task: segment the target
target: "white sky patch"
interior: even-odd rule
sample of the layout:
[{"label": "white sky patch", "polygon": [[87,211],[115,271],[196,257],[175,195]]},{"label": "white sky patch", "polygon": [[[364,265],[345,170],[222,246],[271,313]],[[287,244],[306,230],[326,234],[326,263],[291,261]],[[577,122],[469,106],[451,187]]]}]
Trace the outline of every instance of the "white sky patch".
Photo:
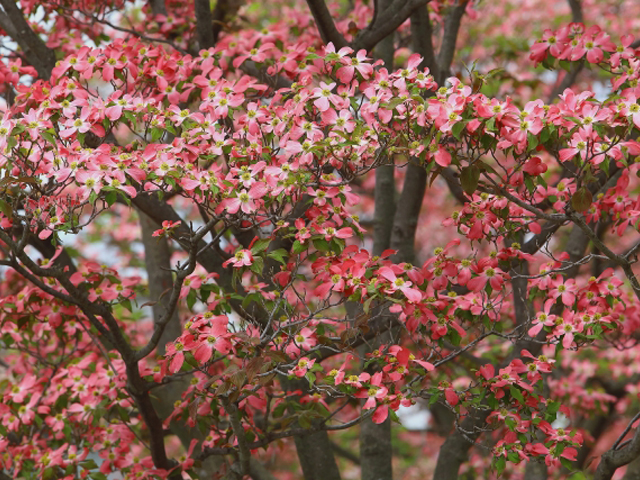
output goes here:
[{"label": "white sky patch", "polygon": [[416,404],[409,407],[400,406],[397,412],[401,424],[409,431],[426,431],[431,423],[432,415],[429,410],[418,404]]}]

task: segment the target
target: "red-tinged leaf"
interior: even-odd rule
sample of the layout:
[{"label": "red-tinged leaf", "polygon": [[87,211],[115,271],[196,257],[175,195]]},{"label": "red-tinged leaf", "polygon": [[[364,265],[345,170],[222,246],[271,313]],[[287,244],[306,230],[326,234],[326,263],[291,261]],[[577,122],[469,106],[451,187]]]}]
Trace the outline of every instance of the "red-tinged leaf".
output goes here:
[{"label": "red-tinged leaf", "polygon": [[589,189],[585,187],[580,187],[574,194],[571,199],[571,204],[574,210],[578,212],[584,212],[590,208],[593,200],[593,196]]},{"label": "red-tinged leaf", "polygon": [[479,181],[480,175],[480,171],[477,166],[471,165],[462,169],[460,175],[460,181],[462,188],[467,194],[471,195],[476,191]]},{"label": "red-tinged leaf", "polygon": [[453,388],[446,388],[445,391],[445,397],[447,402],[452,406],[456,406],[459,402],[459,398]]}]

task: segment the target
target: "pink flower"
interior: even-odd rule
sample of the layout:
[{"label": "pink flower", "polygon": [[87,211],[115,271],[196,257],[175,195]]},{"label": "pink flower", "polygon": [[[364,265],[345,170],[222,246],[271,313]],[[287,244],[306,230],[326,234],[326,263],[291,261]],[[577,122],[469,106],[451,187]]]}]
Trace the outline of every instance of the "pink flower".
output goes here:
[{"label": "pink flower", "polygon": [[253,256],[251,251],[247,249],[241,249],[234,254],[234,256],[223,263],[223,267],[227,267],[231,263],[233,267],[237,267],[250,266],[253,262]]},{"label": "pink flower", "polygon": [[181,224],[181,221],[176,221],[172,222],[168,220],[162,222],[162,228],[154,231],[152,236],[156,237],[161,236],[172,234],[175,229]]},{"label": "pink flower", "polygon": [[199,344],[195,349],[193,354],[195,359],[201,364],[208,362],[213,355],[214,350],[224,355],[228,353],[231,349],[231,343],[229,339],[230,334],[227,329],[228,319],[222,315],[211,320],[211,326],[207,327],[203,327],[198,330],[198,340],[194,343]]},{"label": "pink flower", "polygon": [[307,357],[302,357],[298,362],[294,368],[290,369],[289,373],[293,373],[296,376],[301,378],[305,376],[308,370],[312,368],[315,363],[315,359],[311,360]]},{"label": "pink flower", "polygon": [[378,274],[390,282],[390,285],[386,288],[387,293],[393,293],[398,290],[404,294],[409,301],[414,302],[419,302],[422,298],[422,293],[419,289],[411,288],[412,283],[401,278],[398,278],[391,268],[386,266],[379,269]]}]

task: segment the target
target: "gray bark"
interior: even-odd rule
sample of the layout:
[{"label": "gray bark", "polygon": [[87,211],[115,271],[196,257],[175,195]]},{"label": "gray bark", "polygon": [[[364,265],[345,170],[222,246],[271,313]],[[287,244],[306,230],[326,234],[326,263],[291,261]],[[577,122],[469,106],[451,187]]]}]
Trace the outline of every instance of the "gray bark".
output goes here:
[{"label": "gray bark", "polygon": [[548,469],[546,464],[542,461],[532,461],[534,460],[528,462],[525,468],[525,473],[524,480],[547,480],[548,476]]},{"label": "gray bark", "polygon": [[[154,303],[152,307],[155,324],[166,314],[169,297],[168,293],[173,285],[173,277],[171,271],[170,257],[171,253],[167,239],[162,237],[152,237],[153,232],[159,228],[158,224],[141,211],[139,214],[142,233],[142,240],[145,251],[145,264],[148,277],[149,299]],[[166,344],[179,336],[181,332],[181,328],[177,309],[172,314],[170,320],[164,329],[157,346],[157,355],[164,355]]]}]

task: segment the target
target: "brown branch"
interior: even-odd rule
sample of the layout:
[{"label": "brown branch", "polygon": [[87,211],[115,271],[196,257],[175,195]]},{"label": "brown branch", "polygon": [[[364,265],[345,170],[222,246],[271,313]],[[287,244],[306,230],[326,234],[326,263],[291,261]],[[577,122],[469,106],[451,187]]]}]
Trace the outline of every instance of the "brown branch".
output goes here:
[{"label": "brown branch", "polygon": [[640,456],[640,428],[637,428],[635,433],[631,440],[624,447],[620,448],[620,442],[632,427],[632,426],[640,417],[638,414],[629,423],[622,436],[618,439],[610,449],[602,455],[594,476],[594,480],[610,480],[618,468],[628,464]]},{"label": "brown branch", "polygon": [[324,0],[307,0],[307,4],[315,20],[318,31],[322,39],[325,44],[332,42],[337,50],[348,45],[348,43],[343,36],[337,29]]},{"label": "brown branch", "polygon": [[149,300],[154,302],[152,306],[154,325],[159,326],[166,322],[157,344],[157,355],[164,355],[166,344],[179,336],[181,332],[180,322],[175,304],[171,312],[170,295],[165,294],[171,291],[174,283],[170,260],[171,253],[167,239],[163,237],[153,237],[153,233],[158,227],[146,214],[139,212],[145,263],[148,279]]},{"label": "brown branch", "polygon": [[250,467],[249,476],[254,480],[276,480],[274,476],[259,462],[255,458],[251,457],[250,463]]},{"label": "brown branch", "polygon": [[426,189],[427,174],[424,168],[411,162],[407,168],[402,192],[398,201],[399,208],[396,213],[394,220],[390,247],[398,252],[395,256],[394,261],[399,262],[414,262],[414,247],[415,235],[422,203]]},{"label": "brown branch", "polygon": [[[215,46],[215,39],[212,26],[213,18],[211,13],[209,0],[194,0],[196,23],[196,29],[199,47],[201,49],[208,49]],[[218,4],[222,1],[224,4],[224,0],[218,0]]]},{"label": "brown branch", "polygon": [[[128,381],[128,390],[135,401],[142,419],[149,430],[150,445],[150,453],[155,466],[162,469],[170,470],[178,464],[167,457],[164,441],[164,432],[163,423],[156,411],[151,401],[146,384],[140,375],[137,361],[130,361],[126,363],[126,369]],[[177,480],[183,478],[180,473],[174,472],[169,478],[173,480]]]},{"label": "brown branch", "polygon": [[241,479],[250,472],[250,467],[251,453],[247,443],[244,429],[241,422],[240,412],[236,404],[232,402],[226,397],[222,396],[221,399],[225,409],[229,416],[229,421],[231,425],[238,444],[239,470],[237,477]]},{"label": "brown branch", "polygon": [[[584,66],[584,62],[579,63],[573,63],[569,72],[566,72],[561,82],[552,90],[547,103],[551,103],[555,98],[573,85],[582,70]],[[584,21],[581,0],[568,0],[572,15],[572,22],[579,23],[583,23]]]},{"label": "brown branch", "polygon": [[165,0],[150,0],[149,3],[151,7],[152,13],[155,15],[167,15],[166,5],[165,4]]},{"label": "brown branch", "polygon": [[383,39],[395,31],[413,12],[417,8],[426,5],[431,0],[394,0],[389,6],[377,15],[375,21],[366,28],[362,30],[351,44],[352,48],[357,51],[363,49],[370,51]]},{"label": "brown branch", "polygon": [[555,98],[573,85],[577,79],[584,66],[584,62],[579,63],[573,63],[569,72],[566,72],[561,81],[552,91],[550,95],[547,103],[551,103]]},{"label": "brown branch", "polygon": [[212,29],[214,42],[217,43],[219,36],[223,29],[227,17],[233,12],[235,13],[240,7],[243,1],[239,0],[217,0],[212,16]]},{"label": "brown branch", "polygon": [[356,454],[345,448],[344,448],[335,442],[331,440],[331,447],[335,454],[339,456],[348,460],[356,465],[361,465],[360,458]]},{"label": "brown branch", "polygon": [[423,58],[423,63],[422,67],[426,66],[435,79],[439,77],[439,70],[432,39],[432,27],[427,6],[423,6],[416,9],[411,15],[411,30],[413,47],[414,51],[420,54]]},{"label": "brown branch", "polygon": [[30,64],[35,68],[40,78],[45,79],[49,78],[54,67],[56,61],[54,52],[46,46],[45,42],[31,28],[14,0],[0,0],[0,4],[4,10],[4,14],[0,15],[0,25],[21,48]]},{"label": "brown branch", "polygon": [[455,6],[452,7],[445,19],[444,26],[444,30],[441,47],[437,58],[439,76],[435,79],[440,86],[450,74],[450,69],[455,53],[457,40],[462,18],[466,10],[467,0],[457,0]]},{"label": "brown branch", "polygon": [[581,0],[568,0],[572,15],[572,22],[577,23],[583,23],[584,21],[583,12],[581,4]]}]

